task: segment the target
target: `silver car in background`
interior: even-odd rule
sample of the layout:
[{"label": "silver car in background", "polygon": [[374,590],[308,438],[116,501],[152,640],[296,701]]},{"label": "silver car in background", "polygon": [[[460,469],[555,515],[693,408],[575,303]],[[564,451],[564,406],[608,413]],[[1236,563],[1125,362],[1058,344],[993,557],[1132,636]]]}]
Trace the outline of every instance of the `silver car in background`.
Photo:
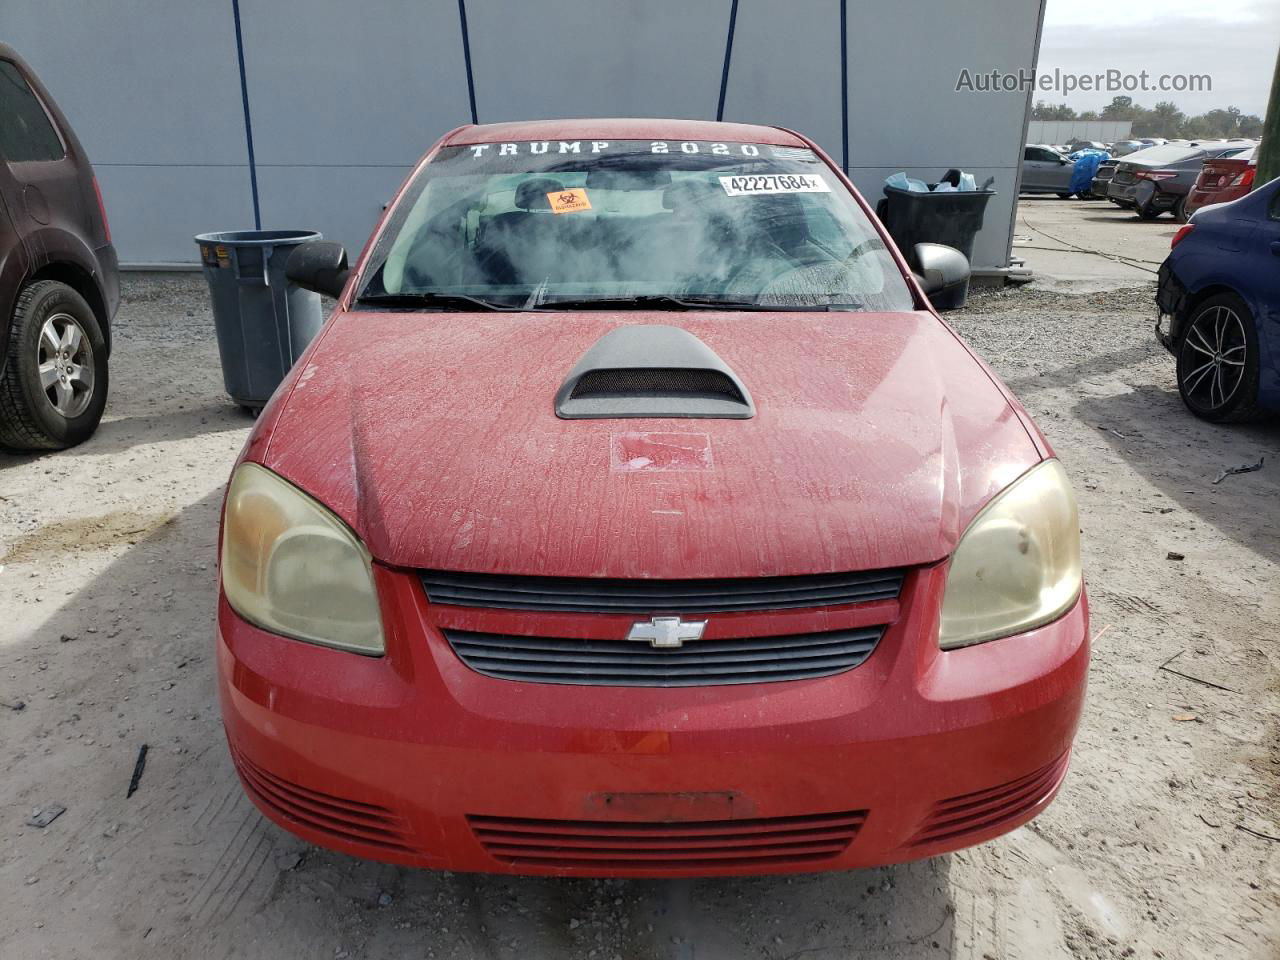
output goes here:
[{"label": "silver car in background", "polygon": [[1055,194],[1062,199],[1068,199],[1071,195],[1070,184],[1073,176],[1074,162],[1048,145],[1040,144],[1027,144],[1024,149],[1020,193],[1027,194],[1048,193]]}]

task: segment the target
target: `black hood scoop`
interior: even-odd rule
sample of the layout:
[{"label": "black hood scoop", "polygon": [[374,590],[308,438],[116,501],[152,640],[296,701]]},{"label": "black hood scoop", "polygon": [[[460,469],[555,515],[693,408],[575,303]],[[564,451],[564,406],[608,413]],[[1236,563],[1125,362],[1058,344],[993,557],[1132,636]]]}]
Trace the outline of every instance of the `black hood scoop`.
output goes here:
[{"label": "black hood scoop", "polygon": [[554,410],[561,419],[667,418],[708,418],[747,419],[754,416],[754,406],[749,393],[737,376],[711,348],[686,330],[668,325],[627,325],[612,330],[599,339],[578,361],[557,393]]}]

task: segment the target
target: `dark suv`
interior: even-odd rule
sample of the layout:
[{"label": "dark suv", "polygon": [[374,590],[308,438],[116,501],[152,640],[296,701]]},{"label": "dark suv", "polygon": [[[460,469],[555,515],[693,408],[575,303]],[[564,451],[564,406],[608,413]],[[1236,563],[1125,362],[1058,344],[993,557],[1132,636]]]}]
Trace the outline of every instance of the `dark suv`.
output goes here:
[{"label": "dark suv", "polygon": [[101,418],[107,398],[110,324],[119,301],[118,264],[93,169],[65,118],[33,73],[11,48],[0,43],[0,446],[16,449],[58,449],[78,444],[92,435]]}]

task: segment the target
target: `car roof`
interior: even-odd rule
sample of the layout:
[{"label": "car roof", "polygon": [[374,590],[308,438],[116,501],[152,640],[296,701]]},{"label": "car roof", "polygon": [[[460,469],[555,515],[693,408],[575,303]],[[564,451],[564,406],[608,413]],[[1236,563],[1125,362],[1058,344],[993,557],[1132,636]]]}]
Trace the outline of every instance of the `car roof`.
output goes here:
[{"label": "car roof", "polygon": [[455,131],[446,141],[446,145],[457,145],[513,141],[610,139],[619,140],[675,140],[745,142],[804,147],[809,145],[794,132],[778,127],[750,124],[694,120],[646,118],[608,118],[523,121],[464,126]]},{"label": "car roof", "polygon": [[1134,165],[1170,165],[1192,160],[1206,156],[1209,150],[1204,147],[1172,143],[1154,146],[1127,155],[1122,158],[1122,163]]}]

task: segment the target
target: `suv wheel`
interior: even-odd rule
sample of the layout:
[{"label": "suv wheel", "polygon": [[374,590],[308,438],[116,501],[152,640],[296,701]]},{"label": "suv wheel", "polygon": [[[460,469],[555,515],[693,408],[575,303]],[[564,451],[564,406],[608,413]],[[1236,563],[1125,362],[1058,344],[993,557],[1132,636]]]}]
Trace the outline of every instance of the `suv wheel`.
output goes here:
[{"label": "suv wheel", "polygon": [[86,301],[73,289],[57,281],[38,281],[22,290],[15,308],[3,374],[0,378],[0,444],[14,449],[36,450],[61,449],[79,444],[93,435],[104,411],[108,388],[107,347],[97,319]]},{"label": "suv wheel", "polygon": [[1258,339],[1253,318],[1246,304],[1234,294],[1221,294],[1209,298],[1194,308],[1186,324],[1177,353],[1177,382],[1183,401],[1194,415],[1213,422],[1246,420],[1256,416],[1259,373]]}]

